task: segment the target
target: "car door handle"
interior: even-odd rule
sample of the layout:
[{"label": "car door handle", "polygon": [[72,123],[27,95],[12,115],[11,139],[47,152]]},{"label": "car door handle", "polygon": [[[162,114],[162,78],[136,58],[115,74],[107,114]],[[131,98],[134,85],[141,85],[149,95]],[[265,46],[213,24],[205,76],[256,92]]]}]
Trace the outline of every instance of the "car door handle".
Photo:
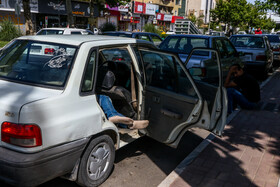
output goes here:
[{"label": "car door handle", "polygon": [[171,111],[167,109],[161,109],[161,113],[166,116],[177,119],[181,119],[182,118],[182,114]]},{"label": "car door handle", "polygon": [[160,103],[160,97],[154,96],[153,97],[153,102],[158,103]]}]

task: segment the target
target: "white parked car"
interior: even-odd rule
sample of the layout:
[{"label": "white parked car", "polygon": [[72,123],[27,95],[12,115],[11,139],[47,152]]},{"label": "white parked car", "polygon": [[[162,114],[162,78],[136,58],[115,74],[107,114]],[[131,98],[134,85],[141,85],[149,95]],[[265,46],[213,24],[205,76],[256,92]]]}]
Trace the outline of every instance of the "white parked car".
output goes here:
[{"label": "white parked car", "polygon": [[38,35],[63,35],[67,34],[66,35],[70,34],[83,35],[91,35],[98,34],[98,29],[94,30],[94,32],[91,31],[86,29],[69,28],[61,28],[57,27],[59,28],[44,28],[40,30],[35,34]]},{"label": "white parked car", "polygon": [[[131,38],[123,38],[107,36],[82,36],[72,35],[64,36],[50,35],[48,36],[24,36],[16,39],[0,51],[0,109],[1,131],[0,154],[1,180],[13,185],[22,186],[35,186],[62,175],[67,178],[74,181],[83,186],[97,186],[107,179],[113,167],[115,155],[115,150],[142,136],[146,135],[171,146],[176,147],[184,133],[190,128],[199,127],[221,134],[226,123],[227,103],[225,91],[220,80],[217,87],[204,85],[208,94],[205,98],[185,67],[178,57],[170,53],[160,51],[152,44],[148,42]],[[97,97],[101,94],[109,96],[117,110],[124,115],[136,119],[149,119],[149,126],[140,133],[136,130],[122,129],[108,120],[98,102]],[[34,46],[49,45],[47,52],[32,52]],[[135,95],[137,106],[133,108],[131,100]],[[221,74],[219,57],[217,68]]]}]

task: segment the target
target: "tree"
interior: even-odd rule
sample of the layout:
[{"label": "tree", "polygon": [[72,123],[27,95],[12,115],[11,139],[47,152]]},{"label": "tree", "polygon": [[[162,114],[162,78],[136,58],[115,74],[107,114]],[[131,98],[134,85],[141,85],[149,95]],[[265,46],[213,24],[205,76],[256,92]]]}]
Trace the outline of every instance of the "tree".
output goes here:
[{"label": "tree", "polygon": [[34,32],[34,28],[33,23],[31,17],[30,4],[30,0],[23,0],[23,5],[24,13],[25,21],[26,35],[32,35],[36,32]]},{"label": "tree", "polygon": [[272,20],[267,18],[266,15],[266,11],[265,11],[268,7],[268,5],[264,3],[257,0],[255,4],[255,5],[249,3],[248,4],[246,0],[219,0],[215,9],[211,11],[212,20],[217,24],[222,22],[231,26],[235,28],[235,27],[239,27],[249,29],[249,27],[262,27],[260,28],[265,29],[269,30],[272,29],[275,24]]},{"label": "tree", "polygon": [[266,11],[267,10],[271,10],[279,14],[280,14],[280,1],[278,0],[268,0],[264,1],[260,0],[256,0],[255,3],[257,5],[261,7],[262,9],[262,10]]},{"label": "tree", "polygon": [[74,22],[72,10],[72,5],[71,0],[66,0],[66,4],[67,14],[67,18],[69,27],[74,27]]},{"label": "tree", "polygon": [[211,11],[211,16],[213,21],[217,23],[221,23],[222,22],[226,24],[230,25],[234,27],[237,27],[245,22],[246,22],[246,18],[248,13],[248,4],[246,0],[229,0],[223,1],[225,0],[219,0],[217,3],[216,8],[212,10]]}]

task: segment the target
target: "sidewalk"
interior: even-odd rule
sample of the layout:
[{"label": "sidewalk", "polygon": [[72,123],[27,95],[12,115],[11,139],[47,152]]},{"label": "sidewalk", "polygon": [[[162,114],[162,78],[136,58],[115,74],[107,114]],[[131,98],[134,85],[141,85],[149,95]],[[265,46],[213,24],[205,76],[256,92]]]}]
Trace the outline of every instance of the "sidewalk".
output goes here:
[{"label": "sidewalk", "polygon": [[257,187],[280,187],[280,98],[280,74],[279,69],[261,90],[262,101],[260,111],[250,111],[242,110],[227,124],[222,137],[215,137],[211,133],[189,157],[187,157],[158,187],[185,187],[189,186],[196,187],[206,187],[210,186],[217,187],[239,187],[244,186]]}]

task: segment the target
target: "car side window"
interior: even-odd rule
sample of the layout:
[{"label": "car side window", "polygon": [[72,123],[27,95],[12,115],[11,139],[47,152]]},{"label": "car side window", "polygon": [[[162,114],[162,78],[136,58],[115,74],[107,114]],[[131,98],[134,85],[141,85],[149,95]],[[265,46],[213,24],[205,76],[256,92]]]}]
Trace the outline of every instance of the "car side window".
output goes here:
[{"label": "car side window", "polygon": [[172,55],[156,52],[146,51],[140,50],[142,57],[146,74],[146,85],[163,89],[182,94],[192,96],[196,95],[195,91],[191,83],[186,74],[176,59]]},{"label": "car side window", "polygon": [[80,35],[83,34],[79,31],[71,31],[71,34],[74,35]]},{"label": "car side window", "polygon": [[146,35],[138,35],[138,37],[136,38],[143,40],[150,41],[149,37]]},{"label": "car side window", "polygon": [[88,92],[92,91],[94,82],[94,74],[96,63],[96,50],[92,51],[90,55],[89,60],[86,66],[83,79],[82,84],[81,92]]},{"label": "car side window", "polygon": [[221,39],[217,39],[213,41],[215,41],[215,48],[220,52],[221,58],[226,58],[227,56],[226,55],[226,51],[223,46],[222,40]]},{"label": "car side window", "polygon": [[223,39],[226,49],[227,49],[227,53],[228,57],[233,57],[235,53],[235,50],[233,46],[230,41],[225,39],[224,41]]}]

